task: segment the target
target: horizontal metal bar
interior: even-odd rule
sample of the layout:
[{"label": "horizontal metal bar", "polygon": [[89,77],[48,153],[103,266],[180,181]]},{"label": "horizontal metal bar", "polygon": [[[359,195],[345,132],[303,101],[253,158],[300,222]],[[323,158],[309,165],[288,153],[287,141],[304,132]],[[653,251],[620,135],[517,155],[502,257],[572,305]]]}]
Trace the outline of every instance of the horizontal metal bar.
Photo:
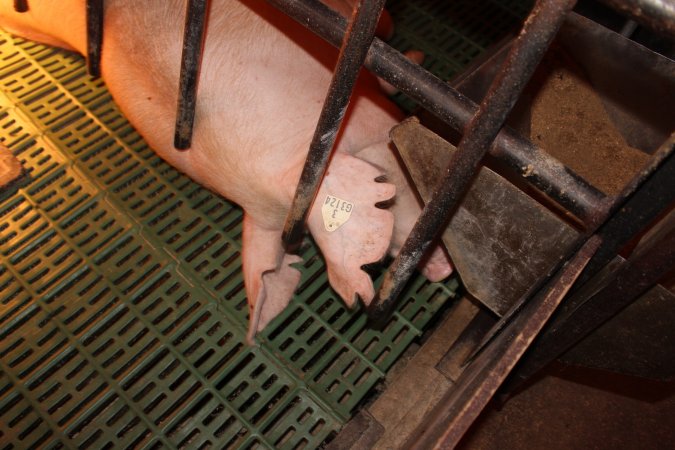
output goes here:
[{"label": "horizontal metal bar", "polygon": [[506,59],[492,83],[477,113],[470,122],[431,199],[426,205],[397,256],[385,274],[379,292],[368,308],[368,315],[375,320],[387,317],[395,301],[433,240],[446,225],[459,200],[469,185],[479,165],[536,68],[576,0],[539,0],[535,5],[520,34],[510,49]]},{"label": "horizontal metal bar", "polygon": [[375,33],[377,23],[384,6],[384,0],[361,0],[357,6],[345,36],[334,72],[310,146],[304,166],[284,228],[282,239],[287,249],[293,249],[301,242],[304,231],[304,224],[327,168],[329,159],[349,103],[355,83]]},{"label": "horizontal metal bar", "polygon": [[[603,202],[604,195],[564,165],[509,128],[505,126],[494,141],[489,153],[501,160],[516,173],[583,221],[589,220]],[[399,52],[375,37],[366,58],[364,66],[393,85],[459,132],[463,130],[478,109],[477,105],[448,84],[409,60]],[[347,22],[338,14],[316,0],[268,0],[268,2],[336,47],[341,45]]]},{"label": "horizontal metal bar", "polygon": [[653,30],[675,38],[675,3],[671,0],[600,0],[605,4],[619,12],[627,15],[639,23]]}]

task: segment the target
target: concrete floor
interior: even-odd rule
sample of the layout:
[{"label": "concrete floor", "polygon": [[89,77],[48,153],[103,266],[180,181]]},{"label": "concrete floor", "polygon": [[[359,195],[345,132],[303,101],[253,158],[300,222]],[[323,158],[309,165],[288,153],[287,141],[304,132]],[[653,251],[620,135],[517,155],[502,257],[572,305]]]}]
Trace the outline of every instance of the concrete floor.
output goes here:
[{"label": "concrete floor", "polygon": [[675,449],[675,381],[660,382],[620,375],[603,371],[555,364],[533,383],[510,399],[500,408],[496,401],[490,404],[464,438],[458,448],[464,450],[511,449],[612,449]]}]

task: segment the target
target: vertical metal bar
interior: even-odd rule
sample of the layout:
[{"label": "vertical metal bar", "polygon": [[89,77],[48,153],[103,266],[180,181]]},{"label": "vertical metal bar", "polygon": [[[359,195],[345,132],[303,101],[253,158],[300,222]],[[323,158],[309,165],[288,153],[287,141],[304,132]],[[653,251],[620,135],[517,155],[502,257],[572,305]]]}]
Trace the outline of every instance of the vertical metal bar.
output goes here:
[{"label": "vertical metal bar", "polygon": [[398,255],[385,274],[380,290],[368,309],[369,316],[375,320],[384,320],[421,258],[447,221],[470,182],[480,162],[495,138],[506,118],[564,20],[567,14],[575,4],[575,0],[540,0],[535,5],[520,34],[514,43],[505,62],[492,84],[478,111],[468,125],[456,152],[450,162],[430,202],[426,205]]},{"label": "vertical metal bar", "polygon": [[15,11],[20,13],[27,12],[29,8],[28,4],[28,0],[14,0],[14,7]]},{"label": "vertical metal bar", "polygon": [[208,0],[189,0],[186,12],[181,67],[179,82],[179,91],[175,129],[174,142],[175,148],[181,150],[188,149],[191,145],[197,96],[197,91],[206,23]]},{"label": "vertical metal bar", "polygon": [[347,108],[356,80],[374,36],[376,26],[384,5],[385,0],[361,0],[356,8],[353,18],[347,29],[333,76],[315,131],[289,214],[286,220],[282,239],[287,249],[292,249],[301,241],[304,230],[304,223],[326,170],[329,158]]},{"label": "vertical metal bar", "polygon": [[103,34],[103,0],[86,0],[86,19],[87,41],[87,67],[90,75],[96,77],[100,77],[100,69],[101,53]]}]

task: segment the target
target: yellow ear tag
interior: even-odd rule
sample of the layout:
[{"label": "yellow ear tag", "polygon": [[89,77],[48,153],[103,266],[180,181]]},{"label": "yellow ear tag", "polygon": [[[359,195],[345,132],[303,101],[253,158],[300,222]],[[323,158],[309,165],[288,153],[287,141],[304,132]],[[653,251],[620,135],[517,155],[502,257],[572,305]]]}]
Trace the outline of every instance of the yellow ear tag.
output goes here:
[{"label": "yellow ear tag", "polygon": [[325,230],[331,232],[335,231],[349,220],[354,206],[353,203],[349,202],[333,196],[327,195],[322,208],[322,213]]}]

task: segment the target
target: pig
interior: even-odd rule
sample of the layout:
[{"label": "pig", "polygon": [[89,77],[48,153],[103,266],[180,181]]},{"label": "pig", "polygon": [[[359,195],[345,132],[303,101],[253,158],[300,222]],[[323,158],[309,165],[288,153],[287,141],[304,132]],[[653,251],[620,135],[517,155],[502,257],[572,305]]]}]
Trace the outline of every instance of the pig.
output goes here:
[{"label": "pig", "polygon": [[[300,272],[291,266],[302,258],[285,252],[281,236],[336,61],[338,51],[262,0],[229,0],[212,2],[202,60],[192,147],[184,152],[173,149],[173,138],[186,0],[159,0],[139,3],[133,0],[106,0],[101,73],[116,103],[148,143],[162,158],[196,181],[243,207],[242,267],[249,306],[249,341],[286,307],[300,279]],[[362,267],[397,253],[420,212],[420,205],[387,133],[403,119],[401,111],[379,90],[376,78],[364,71],[360,76],[326,174],[307,220],[307,227],[324,256],[330,284],[350,308],[359,300],[368,305],[375,296],[373,282]],[[30,0],[28,13],[15,13],[9,0],[0,2],[0,26],[17,35],[84,54],[86,49],[85,0]],[[433,282],[449,276],[453,268],[445,251],[437,245],[419,268]],[[345,14],[351,10],[352,2],[332,0],[326,4]]]}]

